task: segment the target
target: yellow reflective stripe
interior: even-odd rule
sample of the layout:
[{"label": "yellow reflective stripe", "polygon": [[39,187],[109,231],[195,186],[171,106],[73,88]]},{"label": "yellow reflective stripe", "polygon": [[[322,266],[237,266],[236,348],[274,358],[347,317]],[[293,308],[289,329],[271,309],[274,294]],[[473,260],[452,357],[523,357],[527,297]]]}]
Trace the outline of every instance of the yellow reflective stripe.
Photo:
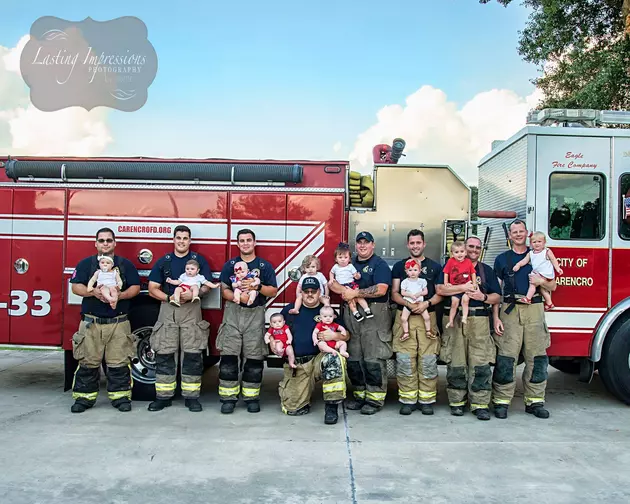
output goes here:
[{"label": "yellow reflective stripe", "polygon": [[249,388],[243,387],[242,390],[242,395],[245,397],[256,397],[259,395],[260,389],[258,388]]},{"label": "yellow reflective stripe", "polygon": [[384,400],[386,396],[386,392],[375,392],[367,391],[366,394],[366,399],[371,399],[375,400],[380,401]]},{"label": "yellow reflective stripe", "polygon": [[91,401],[95,401],[97,397],[98,393],[98,392],[87,393],[77,392],[73,392],[72,397],[74,399],[86,399]]},{"label": "yellow reflective stripe", "polygon": [[126,398],[131,399],[131,390],[126,390],[128,391],[118,391],[108,392],[108,396],[110,400],[114,400],[122,398]]},{"label": "yellow reflective stripe", "polygon": [[[464,401],[460,401],[462,402],[457,402],[449,403],[449,406],[452,407],[461,407],[465,406],[466,402]],[[472,404],[471,407],[472,409]]]},{"label": "yellow reflective stripe", "polygon": [[200,383],[196,383],[182,382],[181,385],[182,391],[196,391],[200,390],[201,386],[201,384]]},{"label": "yellow reflective stripe", "polygon": [[400,398],[411,399],[417,399],[417,391],[407,392],[405,392],[401,390],[399,390],[399,396]]},{"label": "yellow reflective stripe", "polygon": [[354,397],[357,399],[365,399],[366,395],[366,391],[364,390],[355,390],[354,392],[353,390]]},{"label": "yellow reflective stripe", "polygon": [[525,397],[524,400],[526,405],[530,405],[534,403],[542,403],[544,402],[544,398],[539,397],[535,397],[529,398]]},{"label": "yellow reflective stripe", "polygon": [[493,401],[494,404],[505,405],[510,405],[510,400],[506,399],[500,399],[494,398]]},{"label": "yellow reflective stripe", "polygon": [[236,385],[238,386],[232,387],[225,387],[219,386],[219,395],[224,396],[231,396],[238,395],[240,390],[240,386]]},{"label": "yellow reflective stripe", "polygon": [[282,411],[283,413],[288,415],[288,411],[283,405],[282,407]]},{"label": "yellow reflective stripe", "polygon": [[471,411],[473,411],[477,409],[488,409],[488,404],[475,404],[471,403],[470,407]]},{"label": "yellow reflective stripe", "polygon": [[331,383],[323,384],[322,389],[323,389],[323,393],[326,393],[338,391],[343,391],[345,387],[345,386],[344,382],[339,382],[335,383]]},{"label": "yellow reflective stripe", "polygon": [[176,387],[176,382],[168,383],[160,383],[156,382],[155,387],[156,391],[161,391],[159,392],[166,391],[174,391]]},{"label": "yellow reflective stripe", "polygon": [[419,390],[418,393],[418,397],[421,399],[431,399],[436,397],[437,393],[435,392],[426,392]]}]

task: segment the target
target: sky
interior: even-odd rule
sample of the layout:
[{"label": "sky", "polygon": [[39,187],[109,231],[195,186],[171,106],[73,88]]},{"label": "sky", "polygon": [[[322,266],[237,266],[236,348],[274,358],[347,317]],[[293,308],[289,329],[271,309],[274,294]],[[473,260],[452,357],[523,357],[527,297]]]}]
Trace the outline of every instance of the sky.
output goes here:
[{"label": "sky", "polygon": [[[517,52],[518,31],[524,27],[529,11],[518,5],[479,4],[477,0],[404,0],[388,2],[372,0],[321,0],[317,2],[259,1],[223,2],[162,1],[102,2],[31,0],[27,3],[3,0],[3,22],[0,31],[0,155],[84,155],[349,160],[355,170],[370,173],[372,146],[401,137],[407,141],[405,163],[450,164],[469,185],[477,183],[477,162],[489,151],[492,140],[508,138],[524,126],[526,115],[541,96],[529,80],[537,76],[537,68],[522,61]],[[55,112],[41,112],[30,103],[29,90],[20,74],[19,58],[33,21],[46,14],[78,22],[88,16],[101,22],[123,16],[136,16],[144,22],[158,59],[158,70],[145,105],[134,113],[99,107],[89,112],[76,106]]]}]

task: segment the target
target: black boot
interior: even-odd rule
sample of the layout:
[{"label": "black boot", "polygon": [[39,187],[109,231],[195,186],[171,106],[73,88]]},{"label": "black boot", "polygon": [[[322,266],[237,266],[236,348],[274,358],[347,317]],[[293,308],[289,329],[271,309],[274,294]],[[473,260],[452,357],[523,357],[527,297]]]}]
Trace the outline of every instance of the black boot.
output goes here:
[{"label": "black boot", "polygon": [[450,407],[451,411],[451,415],[456,416],[463,416],[464,414],[464,408],[461,406],[452,406]]},{"label": "black boot", "polygon": [[117,409],[121,412],[127,412],[131,411],[131,401],[126,398],[123,398],[112,401],[112,406]]},{"label": "black boot", "polygon": [[332,403],[325,403],[325,417],[324,422],[329,425],[336,424],[338,420],[338,404]]},{"label": "black boot", "polygon": [[202,406],[196,397],[195,399],[185,399],[185,406],[188,407],[189,411],[194,412],[201,412],[202,410]]},{"label": "black boot", "polygon": [[235,409],[236,403],[235,401],[227,401],[222,403],[221,408],[221,413],[224,414],[229,414],[233,413]]},{"label": "black boot", "polygon": [[380,411],[382,407],[380,406],[373,405],[368,403],[365,403],[361,409],[361,414],[366,415],[372,415]]},{"label": "black boot", "polygon": [[545,419],[549,418],[550,414],[548,410],[545,409],[543,403],[535,403],[526,406],[526,413],[532,414],[538,418]]},{"label": "black boot", "polygon": [[93,406],[93,404],[88,404],[79,400],[77,400],[71,407],[71,412],[74,413],[81,413],[85,411]]},{"label": "black boot", "polygon": [[496,418],[501,419],[507,419],[508,415],[508,407],[505,405],[495,405],[494,410],[494,414]]},{"label": "black boot", "polygon": [[170,399],[156,399],[156,400],[150,403],[148,407],[148,411],[159,411],[163,409],[172,405],[172,400]]},{"label": "black boot", "polygon": [[401,415],[411,415],[413,411],[415,411],[417,408],[416,404],[402,404],[400,408],[399,413]]},{"label": "black boot", "polygon": [[259,401],[255,400],[256,401],[251,401],[247,402],[247,411],[250,413],[256,413],[260,412],[260,408]]},{"label": "black boot", "polygon": [[477,418],[477,419],[486,421],[491,419],[490,413],[488,408],[479,408],[475,410],[474,409],[473,413]]},{"label": "black boot", "polygon": [[432,415],[434,414],[433,405],[431,404],[422,404],[420,405],[421,413],[424,415]]},{"label": "black boot", "polygon": [[345,407],[349,410],[361,410],[364,405],[365,405],[365,401],[356,399],[352,399],[347,401],[346,400]]}]

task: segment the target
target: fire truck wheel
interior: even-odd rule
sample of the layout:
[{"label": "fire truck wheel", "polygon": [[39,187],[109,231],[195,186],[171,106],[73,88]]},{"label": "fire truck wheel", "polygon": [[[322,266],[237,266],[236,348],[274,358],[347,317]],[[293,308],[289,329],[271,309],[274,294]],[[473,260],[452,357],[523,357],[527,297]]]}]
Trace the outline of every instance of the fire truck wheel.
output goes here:
[{"label": "fire truck wheel", "polygon": [[131,362],[131,370],[133,381],[132,399],[136,401],[151,401],[155,399],[155,355],[151,348],[149,339],[159,312],[159,304],[148,299],[135,305],[130,312],[129,316],[132,330],[137,339],[136,355]]},{"label": "fire truck wheel", "polygon": [[220,358],[220,356],[214,355],[206,355],[204,352],[203,359],[204,370],[206,370],[214,366],[219,362]]},{"label": "fire truck wheel", "polygon": [[569,374],[580,374],[580,362],[572,360],[556,360],[549,363],[550,366],[562,372]]},{"label": "fire truck wheel", "polygon": [[609,391],[620,400],[630,406],[630,316],[626,316],[626,318],[609,333],[605,339],[602,356],[599,366],[599,374],[604,384]]}]

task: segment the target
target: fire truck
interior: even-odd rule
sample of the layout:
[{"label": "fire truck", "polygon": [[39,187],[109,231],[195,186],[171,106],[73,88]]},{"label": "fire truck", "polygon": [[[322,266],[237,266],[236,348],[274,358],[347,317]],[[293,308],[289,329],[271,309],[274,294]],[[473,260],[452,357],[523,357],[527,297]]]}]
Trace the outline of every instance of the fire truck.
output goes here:
[{"label": "fire truck", "polygon": [[506,141],[494,141],[492,151],[479,162],[479,214],[484,245],[484,261],[493,265],[494,258],[509,246],[508,227],[512,219],[517,217],[526,222],[528,230],[543,231],[564,272],[557,279],[558,288],[553,294],[554,309],[545,313],[546,322],[551,334],[551,345],[548,351],[551,365],[565,372],[578,374],[581,381],[590,382],[596,370],[609,391],[623,402],[630,404],[630,131],[630,112],[613,111],[547,109],[530,112],[526,126]]},{"label": "fire truck", "polygon": [[[154,354],[148,342],[160,304],[148,295],[148,274],[158,258],[173,250],[173,228],[182,223],[192,228],[192,249],[208,259],[215,281],[225,261],[237,254],[236,237],[238,230],[246,227],[256,232],[257,255],[273,263],[279,288],[277,296],[267,302],[267,316],[294,300],[300,265],[307,254],[320,256],[324,275],[333,267],[333,251],[340,242],[352,242],[357,230],[371,231],[376,238],[378,252],[391,263],[406,256],[406,232],[418,226],[426,231],[433,257],[443,256],[450,240],[464,238],[470,218],[470,188],[447,166],[399,164],[405,142],[397,138],[392,145],[381,144],[374,147],[372,173],[356,178],[347,161],[303,161],[197,159],[26,157],[0,159],[0,257],[6,258],[0,272],[0,345],[12,347],[33,346],[64,349],[65,361],[65,389],[70,388],[76,364],[72,356],[71,339],[79,324],[81,298],[73,294],[69,282],[78,261],[95,253],[95,234],[99,228],[108,227],[116,233],[116,254],[130,259],[138,269],[142,280],[141,294],[134,299],[129,317],[137,342],[137,353],[131,364],[134,382],[133,399],[151,399],[154,395]],[[207,367],[219,359],[214,343],[222,315],[222,299],[218,288],[202,298],[203,317],[211,323],[211,334],[205,360]],[[399,206],[400,200],[415,203],[413,215]],[[279,364],[270,358],[269,365]]]}]

